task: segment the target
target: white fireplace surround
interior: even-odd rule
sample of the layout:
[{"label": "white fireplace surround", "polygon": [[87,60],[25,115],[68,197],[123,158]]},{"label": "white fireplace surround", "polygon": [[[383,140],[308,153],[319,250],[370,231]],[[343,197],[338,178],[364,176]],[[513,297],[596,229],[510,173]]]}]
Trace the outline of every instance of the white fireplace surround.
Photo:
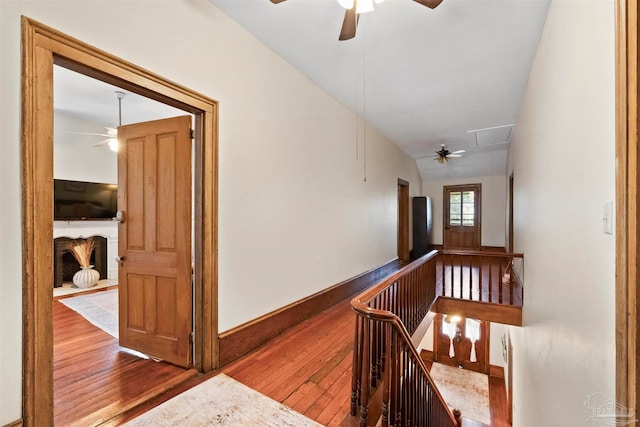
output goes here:
[{"label": "white fireplace surround", "polygon": [[96,235],[107,238],[107,279],[117,280],[118,274],[118,266],[115,260],[118,252],[118,226],[117,222],[111,221],[93,221],[88,220],[84,221],[54,221],[53,232],[53,238],[63,237],[74,238],[84,238]]}]

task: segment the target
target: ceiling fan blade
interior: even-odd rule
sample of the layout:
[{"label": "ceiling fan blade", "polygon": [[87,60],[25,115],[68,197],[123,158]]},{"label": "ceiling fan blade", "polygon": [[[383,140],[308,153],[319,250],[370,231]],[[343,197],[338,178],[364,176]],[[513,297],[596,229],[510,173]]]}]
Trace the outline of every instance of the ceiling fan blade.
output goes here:
[{"label": "ceiling fan blade", "polygon": [[467,152],[464,150],[457,150],[457,151],[450,153],[453,154],[461,154]]},{"label": "ceiling fan blade", "polygon": [[274,4],[278,4],[286,0],[269,0]]},{"label": "ceiling fan blade", "polygon": [[112,137],[112,135],[108,134],[100,133],[96,133],[78,132],[68,131],[65,133],[84,135],[99,136],[108,137]]},{"label": "ceiling fan blade", "polygon": [[356,12],[357,1],[354,1],[354,6],[346,11],[339,37],[340,41],[348,40],[354,38],[356,34],[358,19],[359,18]]},{"label": "ceiling fan blade", "polygon": [[436,8],[442,1],[443,0],[413,0],[420,4],[432,9]]},{"label": "ceiling fan blade", "polygon": [[93,145],[93,147],[101,147],[107,145],[112,138],[108,138]]},{"label": "ceiling fan blade", "polygon": [[446,157],[455,158],[459,158],[463,156],[460,154],[450,154]]}]

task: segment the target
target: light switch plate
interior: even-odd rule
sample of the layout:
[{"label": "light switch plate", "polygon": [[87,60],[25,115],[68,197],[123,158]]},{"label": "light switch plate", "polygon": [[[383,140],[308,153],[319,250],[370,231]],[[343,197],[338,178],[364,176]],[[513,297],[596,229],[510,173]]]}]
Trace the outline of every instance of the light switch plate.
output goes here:
[{"label": "light switch plate", "polygon": [[613,220],[614,222],[613,213],[613,201],[609,201],[604,204],[603,221],[603,232],[606,234],[613,234]]}]

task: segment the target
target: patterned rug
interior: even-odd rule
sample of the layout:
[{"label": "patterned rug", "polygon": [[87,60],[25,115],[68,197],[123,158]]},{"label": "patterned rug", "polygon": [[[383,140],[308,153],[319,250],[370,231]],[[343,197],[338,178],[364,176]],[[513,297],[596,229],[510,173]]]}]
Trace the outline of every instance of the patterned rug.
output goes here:
[{"label": "patterned rug", "polygon": [[102,291],[79,296],[60,299],[58,301],[77,312],[94,325],[102,329],[117,339],[118,339],[118,289],[112,289],[114,290]]},{"label": "patterned rug", "polygon": [[480,422],[487,425],[491,425],[490,411],[489,406],[489,397],[488,376],[484,374],[445,365],[438,363],[433,363],[430,373],[440,392],[450,408],[457,408],[461,410],[463,417],[469,418]]},{"label": "patterned rug", "polygon": [[223,374],[219,375],[167,401],[123,425],[133,427],[206,426],[265,427],[322,427],[318,423],[269,398]]}]

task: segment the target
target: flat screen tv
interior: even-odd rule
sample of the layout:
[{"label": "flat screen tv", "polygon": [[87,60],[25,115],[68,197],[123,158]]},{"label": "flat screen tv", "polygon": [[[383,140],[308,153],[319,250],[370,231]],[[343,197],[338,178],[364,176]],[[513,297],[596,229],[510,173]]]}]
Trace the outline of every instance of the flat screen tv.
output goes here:
[{"label": "flat screen tv", "polygon": [[110,220],[116,215],[117,209],[117,184],[99,183],[54,179],[54,220]]}]

